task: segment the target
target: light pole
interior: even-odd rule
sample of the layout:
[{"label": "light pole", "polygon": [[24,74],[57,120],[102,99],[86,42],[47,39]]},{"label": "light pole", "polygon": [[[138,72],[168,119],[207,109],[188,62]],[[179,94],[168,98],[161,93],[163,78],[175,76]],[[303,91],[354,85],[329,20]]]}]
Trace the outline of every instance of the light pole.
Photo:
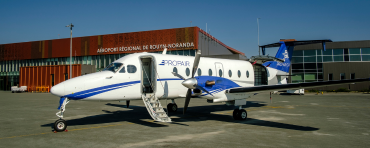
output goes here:
[{"label": "light pole", "polygon": [[70,79],[72,79],[72,27],[74,27],[74,26],[71,22],[71,24],[66,26],[66,27],[70,27],[70,32],[71,30],[70,35]]},{"label": "light pole", "polygon": [[258,32],[258,46],[259,54],[260,56],[260,52],[259,39],[259,19],[261,18],[257,18]]}]

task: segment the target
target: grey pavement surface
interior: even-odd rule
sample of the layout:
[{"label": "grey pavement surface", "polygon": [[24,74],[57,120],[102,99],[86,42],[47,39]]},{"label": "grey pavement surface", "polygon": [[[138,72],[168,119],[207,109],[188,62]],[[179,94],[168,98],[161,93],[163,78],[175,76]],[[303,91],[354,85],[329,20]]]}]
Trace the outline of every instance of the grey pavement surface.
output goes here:
[{"label": "grey pavement surface", "polygon": [[[244,108],[248,111],[248,119],[244,121],[237,121],[232,118],[232,112],[235,106],[227,106],[221,103],[207,103],[204,99],[192,98],[186,115],[182,115],[182,107],[185,99],[176,99],[179,109],[176,113],[169,113],[174,123],[167,123],[153,122],[141,100],[131,101],[130,108],[126,108],[125,102],[71,101],[67,106],[65,115],[68,125],[68,132],[53,133],[51,126],[57,118],[55,114],[57,110],[59,98],[47,93],[13,93],[0,91],[0,147],[79,147],[83,148],[104,147],[370,147],[370,94],[354,93],[324,93],[324,95],[309,94],[303,95],[272,95],[272,103],[270,103],[269,94],[259,94],[247,100],[247,104]],[[161,101],[163,106],[166,106],[166,101]]]}]

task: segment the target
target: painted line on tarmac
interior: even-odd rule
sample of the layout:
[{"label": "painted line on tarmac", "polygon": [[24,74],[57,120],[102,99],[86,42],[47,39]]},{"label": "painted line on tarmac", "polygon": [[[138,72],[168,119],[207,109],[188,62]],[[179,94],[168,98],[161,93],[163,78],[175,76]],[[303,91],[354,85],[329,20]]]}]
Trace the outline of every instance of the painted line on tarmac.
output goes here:
[{"label": "painted line on tarmac", "polygon": [[[116,124],[110,125],[99,126],[86,128],[73,129],[67,131],[69,132],[74,131],[86,130],[91,129],[103,128],[108,127],[112,127],[117,126],[124,125],[124,123],[120,124]],[[34,136],[48,134],[54,133],[52,132],[49,133],[44,133],[32,134],[24,135],[16,136],[6,137],[0,138],[0,140],[3,139],[7,139],[16,138],[23,137]],[[125,123],[129,124],[133,124],[135,123],[127,122]]]}]

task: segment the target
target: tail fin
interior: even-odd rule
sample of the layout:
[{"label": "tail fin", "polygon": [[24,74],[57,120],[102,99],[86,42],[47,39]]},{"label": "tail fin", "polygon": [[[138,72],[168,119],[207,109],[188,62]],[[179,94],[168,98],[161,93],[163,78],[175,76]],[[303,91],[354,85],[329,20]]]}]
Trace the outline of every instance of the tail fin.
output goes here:
[{"label": "tail fin", "polygon": [[262,64],[263,66],[273,68],[283,72],[289,73],[290,66],[292,54],[294,47],[295,46],[286,46],[284,42],[282,41],[280,41],[280,47],[275,57],[284,60],[284,63],[279,62],[275,61],[272,61],[266,62]]}]

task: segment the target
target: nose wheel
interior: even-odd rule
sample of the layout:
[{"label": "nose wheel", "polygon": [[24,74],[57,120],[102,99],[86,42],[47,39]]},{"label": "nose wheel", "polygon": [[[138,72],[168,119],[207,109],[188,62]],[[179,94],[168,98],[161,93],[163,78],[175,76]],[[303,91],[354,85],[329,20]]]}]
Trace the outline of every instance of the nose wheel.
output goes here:
[{"label": "nose wheel", "polygon": [[66,130],[67,126],[66,121],[62,119],[58,119],[60,120],[56,120],[54,124],[54,130],[57,132],[68,131]]}]

